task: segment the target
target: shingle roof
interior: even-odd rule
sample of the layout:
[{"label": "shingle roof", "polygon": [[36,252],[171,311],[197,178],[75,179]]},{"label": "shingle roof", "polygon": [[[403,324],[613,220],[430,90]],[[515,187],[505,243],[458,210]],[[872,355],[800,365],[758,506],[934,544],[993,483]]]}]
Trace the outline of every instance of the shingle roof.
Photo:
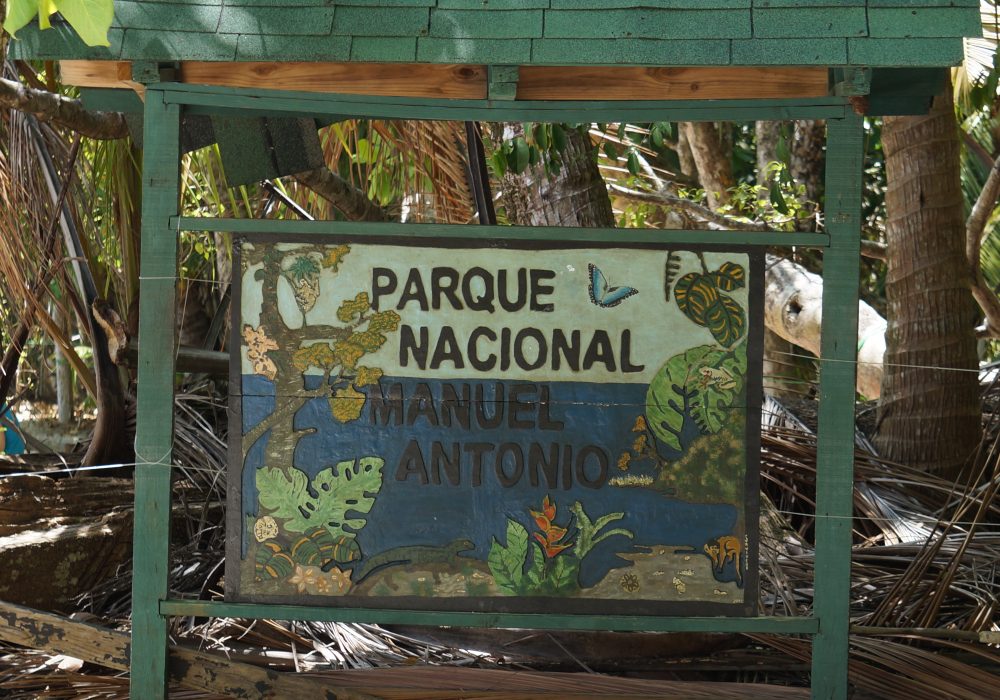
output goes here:
[{"label": "shingle roof", "polygon": [[980,35],[978,0],[218,0],[115,0],[116,17],[108,48],[86,48],[64,24],[42,32],[35,25],[23,28],[12,46],[19,58],[181,61],[331,61],[551,65],[708,65],[947,66],[962,60],[962,36]]}]

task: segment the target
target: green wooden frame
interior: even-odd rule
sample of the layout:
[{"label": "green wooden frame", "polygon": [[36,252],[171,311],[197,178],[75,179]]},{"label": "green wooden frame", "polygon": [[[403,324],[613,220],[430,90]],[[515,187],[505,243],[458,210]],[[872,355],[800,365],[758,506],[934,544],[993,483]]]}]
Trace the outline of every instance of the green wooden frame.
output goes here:
[{"label": "green wooden frame", "polygon": [[[138,418],[136,443],[135,522],[131,698],[149,700],[166,697],[167,621],[170,616],[191,615],[274,619],[560,629],[786,633],[813,635],[812,697],[843,700],[847,694],[847,679],[856,354],[863,149],[863,122],[843,96],[807,100],[683,102],[605,102],[601,103],[422,100],[211,88],[171,83],[152,83],[147,88],[144,113],[145,143],[143,181]],[[406,611],[171,600],[167,588],[169,555],[175,339],[174,328],[177,272],[177,239],[180,230],[200,230],[296,234],[349,232],[361,235],[501,237],[572,241],[692,242],[760,246],[807,246],[824,248],[824,294],[817,478],[815,603],[812,617],[695,618]],[[609,229],[478,227],[473,230],[462,226],[185,218],[179,212],[179,128],[181,111],[212,114],[348,115],[373,118],[525,120],[579,122],[609,120],[742,120],[827,119],[828,125],[826,210],[827,234],[725,231],[624,231]]]}]

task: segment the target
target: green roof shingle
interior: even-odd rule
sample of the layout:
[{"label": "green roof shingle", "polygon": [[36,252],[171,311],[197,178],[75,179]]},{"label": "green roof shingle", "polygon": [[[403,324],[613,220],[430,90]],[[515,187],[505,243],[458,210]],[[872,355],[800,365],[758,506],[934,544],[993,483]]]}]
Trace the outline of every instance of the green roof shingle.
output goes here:
[{"label": "green roof shingle", "polygon": [[43,32],[33,25],[21,30],[11,48],[17,58],[183,61],[339,61],[546,65],[785,65],[948,66],[961,60],[962,37],[980,34],[978,0],[224,0],[117,0],[110,48],[86,48],[64,24]]}]

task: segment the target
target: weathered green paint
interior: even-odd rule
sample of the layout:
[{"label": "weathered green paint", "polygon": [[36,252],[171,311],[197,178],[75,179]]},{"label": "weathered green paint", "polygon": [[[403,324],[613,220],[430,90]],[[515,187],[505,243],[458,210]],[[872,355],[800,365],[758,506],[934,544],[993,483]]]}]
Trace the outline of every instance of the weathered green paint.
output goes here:
[{"label": "weathered green paint", "polygon": [[742,632],[793,634],[815,634],[819,627],[818,619],[810,617],[752,617],[748,618],[696,617],[680,618],[636,616],[525,614],[495,613],[453,613],[437,611],[426,611],[321,607],[178,600],[168,600],[160,604],[160,613],[169,616],[199,616],[352,622],[364,622],[376,624],[412,624],[494,628],[574,630]]},{"label": "weathered green paint", "polygon": [[488,69],[488,99],[493,100],[512,100],[516,98],[517,89],[517,85],[519,78],[519,66],[494,66],[490,65]]},{"label": "weathered green paint", "polygon": [[816,553],[814,610],[821,623],[814,641],[812,660],[813,698],[825,700],[844,700],[847,694],[848,633],[853,501],[854,413],[857,342],[859,269],[864,126],[861,117],[849,113],[842,120],[829,120],[826,177],[826,222],[831,241],[824,255],[824,285],[822,323],[819,422],[817,456]]},{"label": "weathered green paint", "polygon": [[[539,65],[843,65],[906,66],[917,57],[922,65],[951,65],[960,60],[961,37],[980,34],[978,5],[965,0],[643,0],[410,0],[349,0],[333,3],[316,0],[197,0],[125,0],[117,3],[110,48],[85,48],[63,26],[43,33],[32,25],[21,30],[10,48],[15,58],[98,58],[136,60],[282,61],[313,60]],[[869,39],[876,43],[850,43]]]},{"label": "weathered green paint", "polygon": [[[829,236],[825,233],[761,232],[751,231],[642,229],[617,229],[550,227],[476,226],[476,239],[500,242],[507,240],[541,240],[572,243],[673,244],[742,246],[746,245],[823,247],[829,244]],[[223,231],[237,234],[274,233],[288,236],[338,234],[362,238],[389,237],[401,239],[452,238],[469,238],[469,226],[448,224],[404,224],[393,222],[367,222],[227,219],[182,217],[171,221],[172,229],[180,231]]]},{"label": "weathered green paint", "polygon": [[795,99],[685,101],[538,101],[427,99],[400,97],[371,96],[215,87],[163,82],[160,87],[170,92],[167,99],[186,105],[186,114],[238,114],[245,116],[277,114],[314,117],[324,114],[351,114],[357,117],[444,120],[482,120],[571,122],[632,120],[637,122],[663,120],[710,121],[724,120],[773,120],[838,118],[851,108],[848,98],[835,96]]},{"label": "weathered green paint", "polygon": [[177,214],[179,203],[179,147],[180,107],[165,102],[162,91],[151,89],[146,92],[145,107],[140,290],[138,384],[136,438],[134,549],[131,679],[132,700],[154,700],[165,697],[167,635],[166,622],[158,613],[159,602],[167,597],[171,500],[171,464],[173,429],[174,366],[177,264],[177,237],[169,230],[170,217]]}]

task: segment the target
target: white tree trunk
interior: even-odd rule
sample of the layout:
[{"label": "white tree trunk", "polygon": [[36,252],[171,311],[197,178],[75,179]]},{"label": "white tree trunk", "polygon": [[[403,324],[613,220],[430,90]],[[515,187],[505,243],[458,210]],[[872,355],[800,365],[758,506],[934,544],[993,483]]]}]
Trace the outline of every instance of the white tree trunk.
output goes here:
[{"label": "white tree trunk", "polygon": [[[795,262],[768,255],[766,268],[764,314],[766,327],[783,338],[818,356],[820,351],[823,283],[822,277],[809,272]],[[886,322],[872,307],[859,301],[858,358],[857,391],[868,399],[878,398],[881,391]]]}]

